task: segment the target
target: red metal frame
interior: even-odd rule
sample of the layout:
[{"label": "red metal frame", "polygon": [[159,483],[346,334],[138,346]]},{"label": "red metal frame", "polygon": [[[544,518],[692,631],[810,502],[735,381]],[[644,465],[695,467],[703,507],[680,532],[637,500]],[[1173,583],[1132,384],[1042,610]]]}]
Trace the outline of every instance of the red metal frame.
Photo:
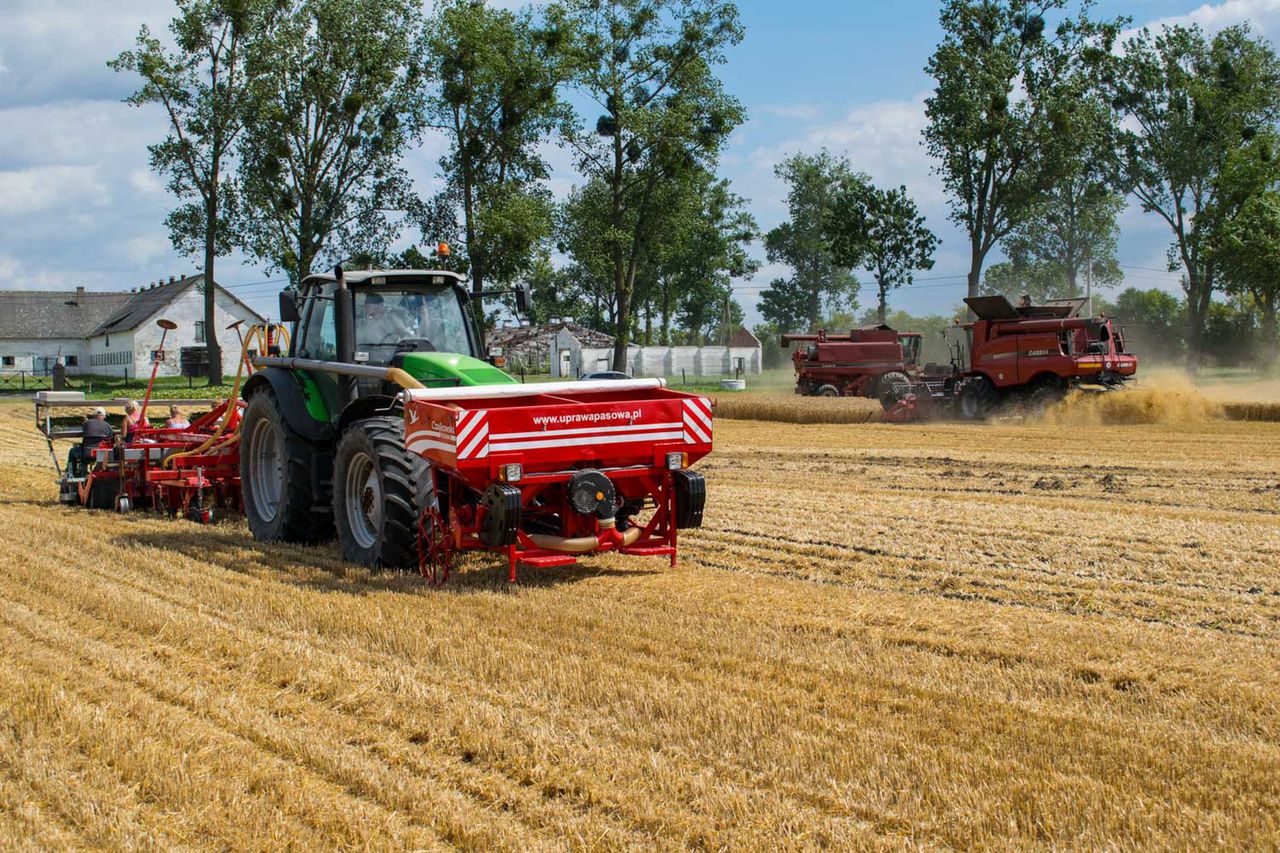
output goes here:
[{"label": "red metal frame", "polygon": [[[241,510],[238,431],[243,401],[235,400],[225,428],[218,431],[229,404],[224,402],[183,429],[142,428],[127,442],[105,443],[95,450],[95,456],[107,458],[94,467],[79,488],[81,503],[86,503],[94,482],[106,479],[119,480],[118,494],[128,498],[132,507],[148,503],[156,509],[185,515],[205,524],[213,521],[212,506]],[[211,446],[197,453],[189,453],[212,440]],[[183,454],[167,465],[166,460],[176,454]]]}]

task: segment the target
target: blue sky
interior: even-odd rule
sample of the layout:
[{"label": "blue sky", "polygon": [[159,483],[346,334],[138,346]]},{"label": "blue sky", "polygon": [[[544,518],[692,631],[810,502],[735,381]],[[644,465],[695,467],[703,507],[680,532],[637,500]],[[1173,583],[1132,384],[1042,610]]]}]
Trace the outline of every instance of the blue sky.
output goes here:
[{"label": "blue sky", "polygon": [[[148,171],[145,146],[164,134],[163,118],[154,110],[131,108],[119,102],[135,83],[106,69],[105,61],[129,46],[142,22],[163,31],[173,7],[163,0],[0,0],[0,288],[123,289],[195,269],[198,260],[177,255],[169,245],[162,219],[172,204],[160,181]],[[931,84],[922,67],[938,38],[937,2],[852,3],[833,0],[748,0],[738,3],[747,35],[721,70],[727,88],[745,104],[750,119],[732,138],[721,167],[765,230],[785,219],[784,189],[772,174],[772,165],[792,153],[830,148],[883,184],[906,184],[943,240],[935,269],[893,297],[892,305],[916,312],[947,312],[960,302],[967,263],[963,237],[946,219],[945,199],[920,144],[924,100]],[[1280,0],[1225,0],[1211,3],[1108,0],[1097,5],[1098,15],[1129,15],[1137,26],[1164,21],[1195,21],[1210,30],[1244,20],[1274,39],[1280,32]],[[1127,285],[1176,287],[1176,277],[1161,271],[1169,232],[1157,219],[1132,209],[1123,215],[1120,253]],[[217,278],[264,313],[272,313],[279,276],[232,258],[222,260]],[[440,142],[429,139],[406,160],[423,193],[433,190]],[[752,281],[737,282],[736,292],[754,322],[759,291],[785,270],[766,264]],[[562,193],[574,182],[568,154],[556,152],[553,188]],[[862,293],[863,306],[873,302],[871,292]]]}]

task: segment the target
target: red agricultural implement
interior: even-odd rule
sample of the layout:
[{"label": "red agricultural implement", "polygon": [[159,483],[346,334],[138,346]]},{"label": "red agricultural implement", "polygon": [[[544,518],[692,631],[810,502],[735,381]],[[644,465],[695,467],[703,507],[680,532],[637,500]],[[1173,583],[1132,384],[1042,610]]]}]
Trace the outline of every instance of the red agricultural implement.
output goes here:
[{"label": "red agricultural implement", "polygon": [[796,374],[796,393],[809,396],[859,396],[887,400],[886,407],[897,399],[892,394],[894,387],[908,382],[920,370],[919,359],[923,335],[910,332],[901,333],[882,325],[853,330],[846,334],[833,334],[822,331],[815,334],[784,334],[780,340],[784,348],[794,343],[801,343],[792,356]]},{"label": "red agricultural implement", "polygon": [[[80,392],[39,392],[35,400],[37,425],[46,438],[59,477],[61,501],[96,509],[113,509],[124,512],[143,507],[211,524],[215,507],[239,510],[241,505],[239,469],[239,427],[244,403],[236,397],[243,370],[253,370],[242,356],[234,393],[225,400],[156,400],[151,397],[158,370],[164,358],[164,340],[177,325],[163,318],[156,322],[163,331],[146,393],[136,416],[139,424],[126,435],[116,434],[97,442],[83,439],[90,417],[82,424],[65,424],[57,413],[68,408],[101,410],[104,421],[106,408],[125,405],[121,400],[88,400]],[[209,411],[183,425],[152,427],[146,413],[155,406],[210,407]],[[251,328],[247,338],[242,339],[243,351],[251,345],[274,346],[283,329],[258,325]],[[65,471],[61,466],[53,443],[55,439],[82,439],[68,456]]]},{"label": "red agricultural implement", "polygon": [[572,565],[580,555],[611,551],[632,555],[666,557],[676,565],[678,529],[700,526],[706,492],[703,477],[687,467],[712,450],[712,406],[707,398],[668,390],[660,379],[411,390],[405,393],[406,441],[409,451],[427,459],[436,471],[436,503],[422,515],[420,564],[424,575],[436,583],[447,578],[452,553],[470,548],[502,552],[508,562],[508,579],[514,583],[518,564],[537,567]]}]

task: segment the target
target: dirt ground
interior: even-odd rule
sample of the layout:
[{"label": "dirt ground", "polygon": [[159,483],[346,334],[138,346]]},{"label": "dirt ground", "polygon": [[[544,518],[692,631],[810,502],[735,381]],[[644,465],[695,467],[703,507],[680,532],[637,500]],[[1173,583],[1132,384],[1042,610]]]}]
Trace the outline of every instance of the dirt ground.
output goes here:
[{"label": "dirt ground", "polygon": [[1161,425],[804,425],[722,420],[706,463],[710,499],[704,528],[685,536],[682,564],[607,556],[571,569],[528,571],[521,587],[505,588],[497,564],[473,558],[443,591],[429,590],[411,575],[371,574],[342,563],[336,547],[258,546],[237,518],[206,528],[138,513],[128,517],[62,507],[26,403],[0,403],[0,848],[589,848],[968,847],[1273,848],[1280,844],[1280,424],[1212,421]]}]

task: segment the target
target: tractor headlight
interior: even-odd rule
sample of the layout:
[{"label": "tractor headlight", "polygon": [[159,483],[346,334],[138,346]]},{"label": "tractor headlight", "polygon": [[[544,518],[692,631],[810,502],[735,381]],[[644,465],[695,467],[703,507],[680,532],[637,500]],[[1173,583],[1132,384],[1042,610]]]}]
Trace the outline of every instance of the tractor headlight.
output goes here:
[{"label": "tractor headlight", "polygon": [[521,480],[523,476],[523,471],[522,464],[518,463],[510,463],[501,466],[500,477],[504,482],[517,482]]},{"label": "tractor headlight", "polygon": [[670,470],[679,470],[687,467],[687,454],[680,452],[671,452],[666,455],[666,467]]}]

